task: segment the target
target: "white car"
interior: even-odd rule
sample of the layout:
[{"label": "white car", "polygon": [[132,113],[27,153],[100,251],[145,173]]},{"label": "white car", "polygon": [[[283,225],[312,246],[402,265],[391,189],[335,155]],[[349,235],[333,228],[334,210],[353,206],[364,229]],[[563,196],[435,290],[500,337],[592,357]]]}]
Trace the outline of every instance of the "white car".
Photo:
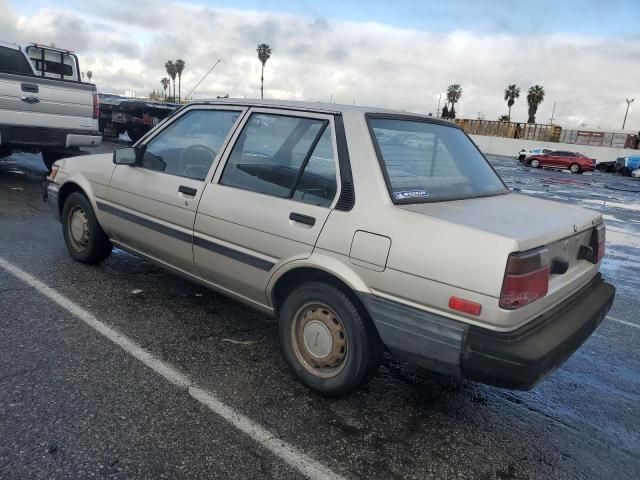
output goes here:
[{"label": "white car", "polygon": [[555,151],[552,149],[538,147],[540,148],[534,148],[529,150],[523,149],[514,157],[520,162],[524,162],[526,158],[533,155],[538,155],[545,154]]}]

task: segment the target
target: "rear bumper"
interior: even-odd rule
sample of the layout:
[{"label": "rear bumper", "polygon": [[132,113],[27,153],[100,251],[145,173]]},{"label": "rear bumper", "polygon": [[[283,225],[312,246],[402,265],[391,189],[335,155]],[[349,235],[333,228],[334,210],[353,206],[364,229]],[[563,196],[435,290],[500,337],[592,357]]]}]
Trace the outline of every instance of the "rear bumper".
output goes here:
[{"label": "rear bumper", "polygon": [[500,332],[469,325],[370,295],[361,296],[376,326],[382,340],[392,353],[414,364],[438,371],[505,388],[524,390],[530,389],[561,365],[581,346],[602,321],[611,307],[615,293],[614,287],[604,281],[599,273],[587,285],[556,308],[534,319],[519,329],[509,332]]},{"label": "rear bumper", "polygon": [[0,125],[0,145],[17,149],[24,148],[63,150],[73,147],[84,146],[95,146],[100,145],[102,138],[101,134],[95,131],[91,131],[62,129],[38,127],[18,126]]}]

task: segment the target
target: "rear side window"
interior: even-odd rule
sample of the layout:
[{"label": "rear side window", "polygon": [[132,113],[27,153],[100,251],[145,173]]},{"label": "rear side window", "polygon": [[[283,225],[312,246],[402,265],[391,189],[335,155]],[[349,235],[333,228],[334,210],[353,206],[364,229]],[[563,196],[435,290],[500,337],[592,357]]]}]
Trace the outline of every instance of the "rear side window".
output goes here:
[{"label": "rear side window", "polygon": [[254,113],[248,120],[236,142],[220,179],[221,184],[283,198],[292,198],[299,201],[324,206],[330,206],[336,192],[336,175],[330,127],[327,120],[270,114]]},{"label": "rear side window", "polygon": [[[73,75],[73,70],[72,66],[66,63],[62,64],[62,63],[49,60],[44,60],[44,69],[45,73],[56,75],[61,75],[69,77]],[[42,61],[38,59],[32,59],[35,65],[36,71],[42,72]]]},{"label": "rear side window", "polygon": [[15,49],[11,49],[6,47],[0,47],[0,72],[28,75],[33,75],[32,68],[22,52]]},{"label": "rear side window", "polygon": [[389,118],[367,115],[372,137],[392,199],[396,203],[419,203],[470,198],[508,193],[508,190],[495,172],[469,139],[460,129],[450,126],[417,120]]}]

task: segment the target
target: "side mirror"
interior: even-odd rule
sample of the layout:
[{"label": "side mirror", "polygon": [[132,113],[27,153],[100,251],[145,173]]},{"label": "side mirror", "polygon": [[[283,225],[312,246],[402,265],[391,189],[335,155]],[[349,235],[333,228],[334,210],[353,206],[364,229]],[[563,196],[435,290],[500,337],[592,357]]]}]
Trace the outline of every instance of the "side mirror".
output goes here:
[{"label": "side mirror", "polygon": [[132,166],[136,165],[141,157],[141,151],[133,147],[117,148],[113,154],[113,163],[117,165],[128,165]]}]

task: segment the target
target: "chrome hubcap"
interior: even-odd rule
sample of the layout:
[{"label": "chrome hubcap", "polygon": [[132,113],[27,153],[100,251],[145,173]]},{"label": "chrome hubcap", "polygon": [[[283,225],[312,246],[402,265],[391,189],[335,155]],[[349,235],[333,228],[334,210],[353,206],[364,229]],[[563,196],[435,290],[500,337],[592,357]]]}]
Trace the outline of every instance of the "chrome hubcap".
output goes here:
[{"label": "chrome hubcap", "polygon": [[89,241],[89,223],[85,213],[81,208],[76,207],[70,212],[68,225],[69,237],[74,247],[78,250],[83,250],[87,245]]},{"label": "chrome hubcap", "polygon": [[318,303],[309,303],[302,306],[295,315],[291,330],[294,352],[304,368],[314,375],[325,378],[334,377],[343,370],[348,353],[346,330],[341,320],[328,306]]}]

